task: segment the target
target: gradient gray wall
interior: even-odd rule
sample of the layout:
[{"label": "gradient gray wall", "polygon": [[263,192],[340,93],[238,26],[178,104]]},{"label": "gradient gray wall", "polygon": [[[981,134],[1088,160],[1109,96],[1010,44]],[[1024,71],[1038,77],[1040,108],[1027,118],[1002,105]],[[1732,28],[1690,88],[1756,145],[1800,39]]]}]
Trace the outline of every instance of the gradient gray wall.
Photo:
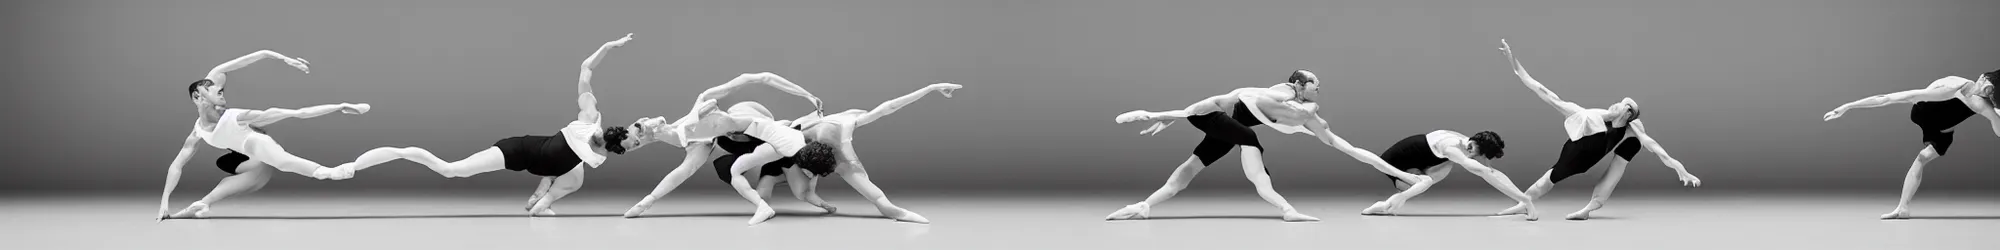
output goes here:
[{"label": "gradient gray wall", "polygon": [[[0,12],[4,49],[9,142],[0,187],[11,189],[154,189],[195,115],[182,89],[219,62],[262,48],[313,60],[313,73],[306,76],[273,61],[232,73],[231,100],[238,108],[289,107],[342,102],[372,102],[374,113],[288,121],[269,128],[294,153],[331,166],[376,146],[415,145],[456,160],[511,135],[551,134],[573,117],[575,65],[599,44],[633,31],[638,40],[612,53],[595,78],[608,123],[683,113],[695,93],[744,72],[775,71],[812,90],[832,108],[866,108],[933,82],[966,84],[953,100],[934,95],[858,132],[861,150],[877,182],[892,190],[923,187],[988,189],[1113,188],[1139,193],[1157,187],[1200,138],[1185,123],[1153,138],[1136,135],[1143,125],[1111,123],[1112,116],[1132,109],[1169,110],[1233,88],[1276,84],[1292,69],[1312,69],[1324,79],[1322,114],[1346,140],[1376,151],[1405,136],[1437,129],[1499,131],[1511,145],[1499,168],[1524,184],[1551,165],[1562,138],[1559,115],[1540,102],[1510,74],[1497,40],[1509,38],[1531,71],[1565,98],[1595,108],[1628,96],[1641,101],[1653,133],[1712,188],[1859,188],[1892,193],[1921,144],[1904,106],[1856,111],[1839,121],[1820,122],[1820,114],[1848,100],[1918,87],[1945,75],[1971,76],[2000,67],[2000,1],[1391,1],[806,1],[134,1],[9,1]],[[1387,187],[1382,175],[1310,138],[1259,129],[1269,149],[1267,163],[1282,189]],[[413,163],[397,162],[366,170],[350,181],[323,182],[282,174],[273,187],[311,189],[390,188],[530,188],[532,176],[509,172],[447,180]],[[1996,139],[1976,117],[1962,126],[1953,153],[1933,163],[1927,188],[1994,187]],[[650,187],[680,159],[680,149],[655,144],[589,172],[591,188]],[[1623,188],[1674,188],[1674,176],[1648,153],[1633,164]],[[219,152],[203,145],[184,178],[184,189],[206,189],[222,175],[211,164]],[[735,99],[764,101],[786,117],[806,111],[805,101],[760,88]],[[1233,156],[1204,174],[1197,186],[1246,186]],[[723,189],[704,169],[686,189]],[[1452,188],[1486,188],[1468,179]]]}]

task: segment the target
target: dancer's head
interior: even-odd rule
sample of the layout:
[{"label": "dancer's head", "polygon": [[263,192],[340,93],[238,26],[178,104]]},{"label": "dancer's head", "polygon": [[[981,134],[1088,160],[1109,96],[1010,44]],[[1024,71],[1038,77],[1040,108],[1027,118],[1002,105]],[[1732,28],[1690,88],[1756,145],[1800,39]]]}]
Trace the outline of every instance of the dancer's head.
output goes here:
[{"label": "dancer's head", "polygon": [[203,79],[191,83],[188,87],[188,94],[193,102],[198,106],[209,105],[226,105],[227,102],[223,95],[224,90],[223,86],[217,85],[212,81],[207,79]]},{"label": "dancer's head", "polygon": [[637,136],[632,136],[632,131],[645,131],[641,128],[636,128],[639,124],[633,124],[634,128],[630,128],[623,126],[610,126],[604,127],[602,131],[592,143],[599,145],[607,151],[617,154],[623,154],[630,150],[634,150],[643,146],[646,143]]},{"label": "dancer's head", "polygon": [[1473,147],[1474,155],[1489,159],[1495,159],[1503,157],[1505,144],[1504,140],[1494,132],[1490,131],[1483,131],[1475,134],[1470,137]]},{"label": "dancer's head", "polygon": [[797,166],[814,176],[826,176],[833,173],[837,163],[833,146],[811,139],[807,139],[804,147],[794,154],[793,158],[796,162]]},{"label": "dancer's head", "polygon": [[1623,126],[1625,124],[1640,118],[1640,110],[1637,106],[1636,101],[1628,97],[1612,105],[1607,109],[1619,115],[1613,122],[1617,125]]},{"label": "dancer's head", "polygon": [[1301,69],[1294,71],[1286,82],[1292,84],[1297,99],[1304,102],[1314,102],[1318,95],[1318,91],[1320,87],[1318,78],[1313,72]]}]

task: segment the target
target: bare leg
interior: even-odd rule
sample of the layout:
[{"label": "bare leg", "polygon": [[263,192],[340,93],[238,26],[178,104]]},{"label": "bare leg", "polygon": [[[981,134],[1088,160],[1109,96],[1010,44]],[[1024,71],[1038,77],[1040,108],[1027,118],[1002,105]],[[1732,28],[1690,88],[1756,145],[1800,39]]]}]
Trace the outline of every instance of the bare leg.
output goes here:
[{"label": "bare leg", "polygon": [[1609,168],[1598,184],[1594,189],[1591,200],[1581,209],[1564,217],[1569,220],[1586,220],[1590,217],[1589,213],[1601,208],[1611,195],[1620,181],[1629,161],[1620,157],[1614,157]]},{"label": "bare leg", "polygon": [[[1523,210],[1525,220],[1532,221],[1538,220],[1537,210],[1533,203],[1533,198],[1523,192],[1503,173],[1495,169],[1484,166],[1466,166],[1468,172],[1481,177],[1489,184],[1505,195],[1517,201],[1517,203],[1525,207]],[[1622,173],[1622,165],[1619,165],[1617,172],[1613,173]]]},{"label": "bare leg", "polygon": [[213,190],[204,198],[191,204],[186,208],[174,214],[170,218],[205,218],[210,209],[211,205],[231,196],[250,193],[260,189],[266,185],[275,170],[268,166],[256,161],[244,161],[236,168],[239,174],[223,178]]},{"label": "bare leg", "polygon": [[858,164],[858,161],[851,161],[846,172],[841,173],[844,180],[865,198],[875,205],[880,213],[889,218],[899,221],[926,224],[931,223],[928,219],[918,214],[891,203],[884,192],[871,181],[864,166]]},{"label": "bare leg", "polygon": [[1880,218],[1885,219],[1908,219],[1910,215],[1908,204],[1918,189],[1922,181],[1922,175],[1923,169],[1928,162],[1937,158],[1940,156],[1933,147],[1928,146],[1919,152],[1919,157],[1914,161],[1907,174],[1905,180],[1897,207],[1889,213],[1881,215]]},{"label": "bare leg", "polygon": [[489,147],[466,158],[455,162],[446,162],[425,149],[414,147],[406,148],[394,149],[407,159],[425,166],[447,178],[467,177],[482,173],[505,169],[505,157],[498,147]]},{"label": "bare leg", "polygon": [[336,180],[345,179],[352,176],[352,172],[336,173],[327,172],[334,170],[329,169],[318,163],[304,159],[289,153],[280,145],[266,136],[253,134],[244,140],[246,152],[242,152],[252,157],[252,161],[262,162],[271,166],[277,170],[295,173],[317,179],[332,179]]},{"label": "bare leg", "polygon": [[774,187],[785,179],[783,178],[772,178],[768,176],[760,176],[757,179],[758,184],[755,189],[758,191],[759,197],[764,199],[768,199],[772,196]]},{"label": "bare leg", "polygon": [[[1543,176],[1534,184],[1530,186],[1527,190],[1523,191],[1530,201],[1537,199],[1552,190],[1554,185],[1551,180],[1552,170],[1545,172]],[[1506,215],[1523,214],[1527,213],[1532,204],[1521,203],[1497,213],[1497,215]]]},{"label": "bare leg", "polygon": [[1242,154],[1243,168],[1246,176],[1256,188],[1260,196],[1268,202],[1282,210],[1284,220],[1290,222],[1319,221],[1320,219],[1300,213],[1283,197],[1275,191],[1263,164],[1261,151],[1258,147],[1250,146],[1241,146]]},{"label": "bare leg", "polygon": [[[795,198],[831,213],[837,209],[815,195],[809,195],[812,180],[809,180],[809,173],[798,168],[787,168],[783,177],[789,185]],[[769,176],[765,178],[778,179]],[[769,190],[764,191],[769,193]]]},{"label": "bare leg", "polygon": [[1206,166],[1202,165],[1197,156],[1189,156],[1170,176],[1168,181],[1160,188],[1143,201],[1125,207],[1107,216],[1106,220],[1119,220],[1142,219],[1149,217],[1150,206],[1166,201],[1187,187],[1191,182]]},{"label": "bare leg", "polygon": [[1425,192],[1431,187],[1448,177],[1455,164],[1441,164],[1426,171],[1428,176],[1432,178],[1431,181],[1417,183],[1383,201],[1378,202],[1363,210],[1362,215],[1391,215],[1410,199]]},{"label": "bare leg", "polygon": [[555,214],[550,208],[554,202],[579,189],[583,184],[585,173],[589,167],[585,164],[579,163],[569,172],[561,176],[555,177],[547,193],[531,208],[529,212],[531,216],[550,216]]},{"label": "bare leg", "polygon": [[547,194],[556,177],[543,177],[539,182],[538,186],[528,201],[526,206],[524,206],[524,211],[532,211],[532,209],[539,201],[543,197]]},{"label": "bare leg", "polygon": [[641,215],[660,198],[670,193],[694,173],[701,168],[714,148],[706,143],[687,144],[686,153],[682,163],[665,176],[648,195],[644,197],[624,214],[624,218],[634,218]]},{"label": "bare leg", "polygon": [[403,148],[383,147],[367,151],[362,154],[353,162],[346,163],[336,166],[335,168],[350,172],[364,170],[370,167],[391,161],[404,158],[407,150]]},{"label": "bare leg", "polygon": [[748,154],[742,154],[729,170],[733,173],[730,184],[741,196],[756,207],[753,216],[746,224],[753,225],[766,221],[775,215],[775,210],[769,206],[767,202],[759,197],[757,192],[751,187],[750,180],[742,176],[742,173],[752,170],[784,157],[769,145],[759,145],[755,150]]}]

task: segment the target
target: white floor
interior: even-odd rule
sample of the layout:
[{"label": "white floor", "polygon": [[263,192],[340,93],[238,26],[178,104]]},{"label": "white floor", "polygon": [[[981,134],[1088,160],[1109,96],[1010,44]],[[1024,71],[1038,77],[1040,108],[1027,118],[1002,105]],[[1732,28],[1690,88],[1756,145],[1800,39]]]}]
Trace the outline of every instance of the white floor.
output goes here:
[{"label": "white floor", "polygon": [[[1565,221],[1561,216],[1577,209],[1588,195],[1579,191],[1560,191],[1541,201],[1542,222],[1480,216],[1513,204],[1490,189],[1443,190],[1414,200],[1395,217],[1355,215],[1382,194],[1293,191],[1285,194],[1305,212],[1326,219],[1316,223],[1278,222],[1276,211],[1248,190],[1194,190],[1153,209],[1154,220],[1105,222],[1101,217],[1144,196],[1148,190],[1013,192],[970,191],[928,192],[890,190],[894,201],[935,221],[932,225],[900,223],[878,217],[877,211],[852,193],[830,193],[828,198],[842,209],[838,216],[818,216],[815,209],[780,194],[775,203],[782,215],[761,225],[745,227],[750,206],[725,190],[687,190],[663,200],[645,218],[627,219],[617,216],[636,201],[642,190],[586,190],[556,206],[561,218],[522,217],[525,193],[410,191],[313,192],[273,189],[217,205],[210,219],[153,221],[157,197],[138,192],[106,193],[19,193],[0,197],[0,231],[9,249],[607,249],[611,248],[718,249],[1993,249],[2000,240],[2000,196],[1990,192],[1940,191],[1922,193],[1914,209],[1920,219],[1885,221],[1874,218],[1894,206],[1893,189],[1834,192],[1744,192],[1717,190],[1624,191],[1590,221]],[[199,194],[189,194],[174,203],[176,211]]]}]

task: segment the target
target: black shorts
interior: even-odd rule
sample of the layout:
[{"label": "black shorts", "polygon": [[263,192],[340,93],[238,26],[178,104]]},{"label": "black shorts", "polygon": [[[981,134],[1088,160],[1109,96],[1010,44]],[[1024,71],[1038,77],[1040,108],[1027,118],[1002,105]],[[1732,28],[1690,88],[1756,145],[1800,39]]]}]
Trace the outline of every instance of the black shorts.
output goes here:
[{"label": "black shorts", "polygon": [[1923,130],[1922,140],[1936,151],[1940,155],[1945,154],[1952,143],[1953,132],[1947,132],[1960,123],[1976,114],[1973,110],[1969,109],[1961,100],[1955,98],[1950,100],[1921,102],[1913,104],[1909,119]]},{"label": "black shorts", "polygon": [[1585,136],[1576,140],[1565,142],[1558,160],[1551,168],[1549,178],[1552,183],[1560,182],[1568,177],[1586,172],[1592,168],[1608,154],[1615,153],[1622,159],[1629,161],[1641,150],[1641,143],[1634,137],[1626,137],[1626,133],[1629,127],[1611,128],[1604,132]]},{"label": "black shorts", "polygon": [[525,171],[538,176],[561,176],[572,170],[582,161],[568,145],[562,136],[521,136],[502,139],[492,145],[499,148],[505,159],[505,169],[516,171]]},{"label": "black shorts", "polygon": [[[731,169],[735,161],[743,154],[753,153],[756,147],[762,145],[764,141],[753,136],[747,136],[749,141],[737,141],[729,139],[726,135],[713,138],[714,145],[726,153],[713,161],[713,168],[721,180],[726,183],[730,182],[733,176]],[[759,170],[760,176],[782,176],[784,168],[793,166],[795,162],[792,157],[784,157],[764,165]],[[740,132],[730,134],[741,134]]]},{"label": "black shorts", "polygon": [[[1426,134],[1419,134],[1404,138],[1382,152],[1380,158],[1400,171],[1416,174],[1427,174],[1428,169],[1446,163],[1449,159],[1436,157],[1431,148]],[[1394,176],[1385,174],[1391,180],[1397,182],[1402,181]]]},{"label": "black shorts", "polygon": [[1263,149],[1255,132],[1252,127],[1262,125],[1261,121],[1257,120],[1245,104],[1239,103],[1234,106],[1233,114],[1222,112],[1213,112],[1205,114],[1186,117],[1187,121],[1196,128],[1204,132],[1205,136],[1192,153],[1202,161],[1203,166],[1210,165],[1223,157],[1238,146],[1250,146]]},{"label": "black shorts", "polygon": [[238,174],[238,167],[244,163],[249,161],[250,157],[239,152],[232,150],[230,152],[218,158],[215,165],[221,170],[232,175]]}]

